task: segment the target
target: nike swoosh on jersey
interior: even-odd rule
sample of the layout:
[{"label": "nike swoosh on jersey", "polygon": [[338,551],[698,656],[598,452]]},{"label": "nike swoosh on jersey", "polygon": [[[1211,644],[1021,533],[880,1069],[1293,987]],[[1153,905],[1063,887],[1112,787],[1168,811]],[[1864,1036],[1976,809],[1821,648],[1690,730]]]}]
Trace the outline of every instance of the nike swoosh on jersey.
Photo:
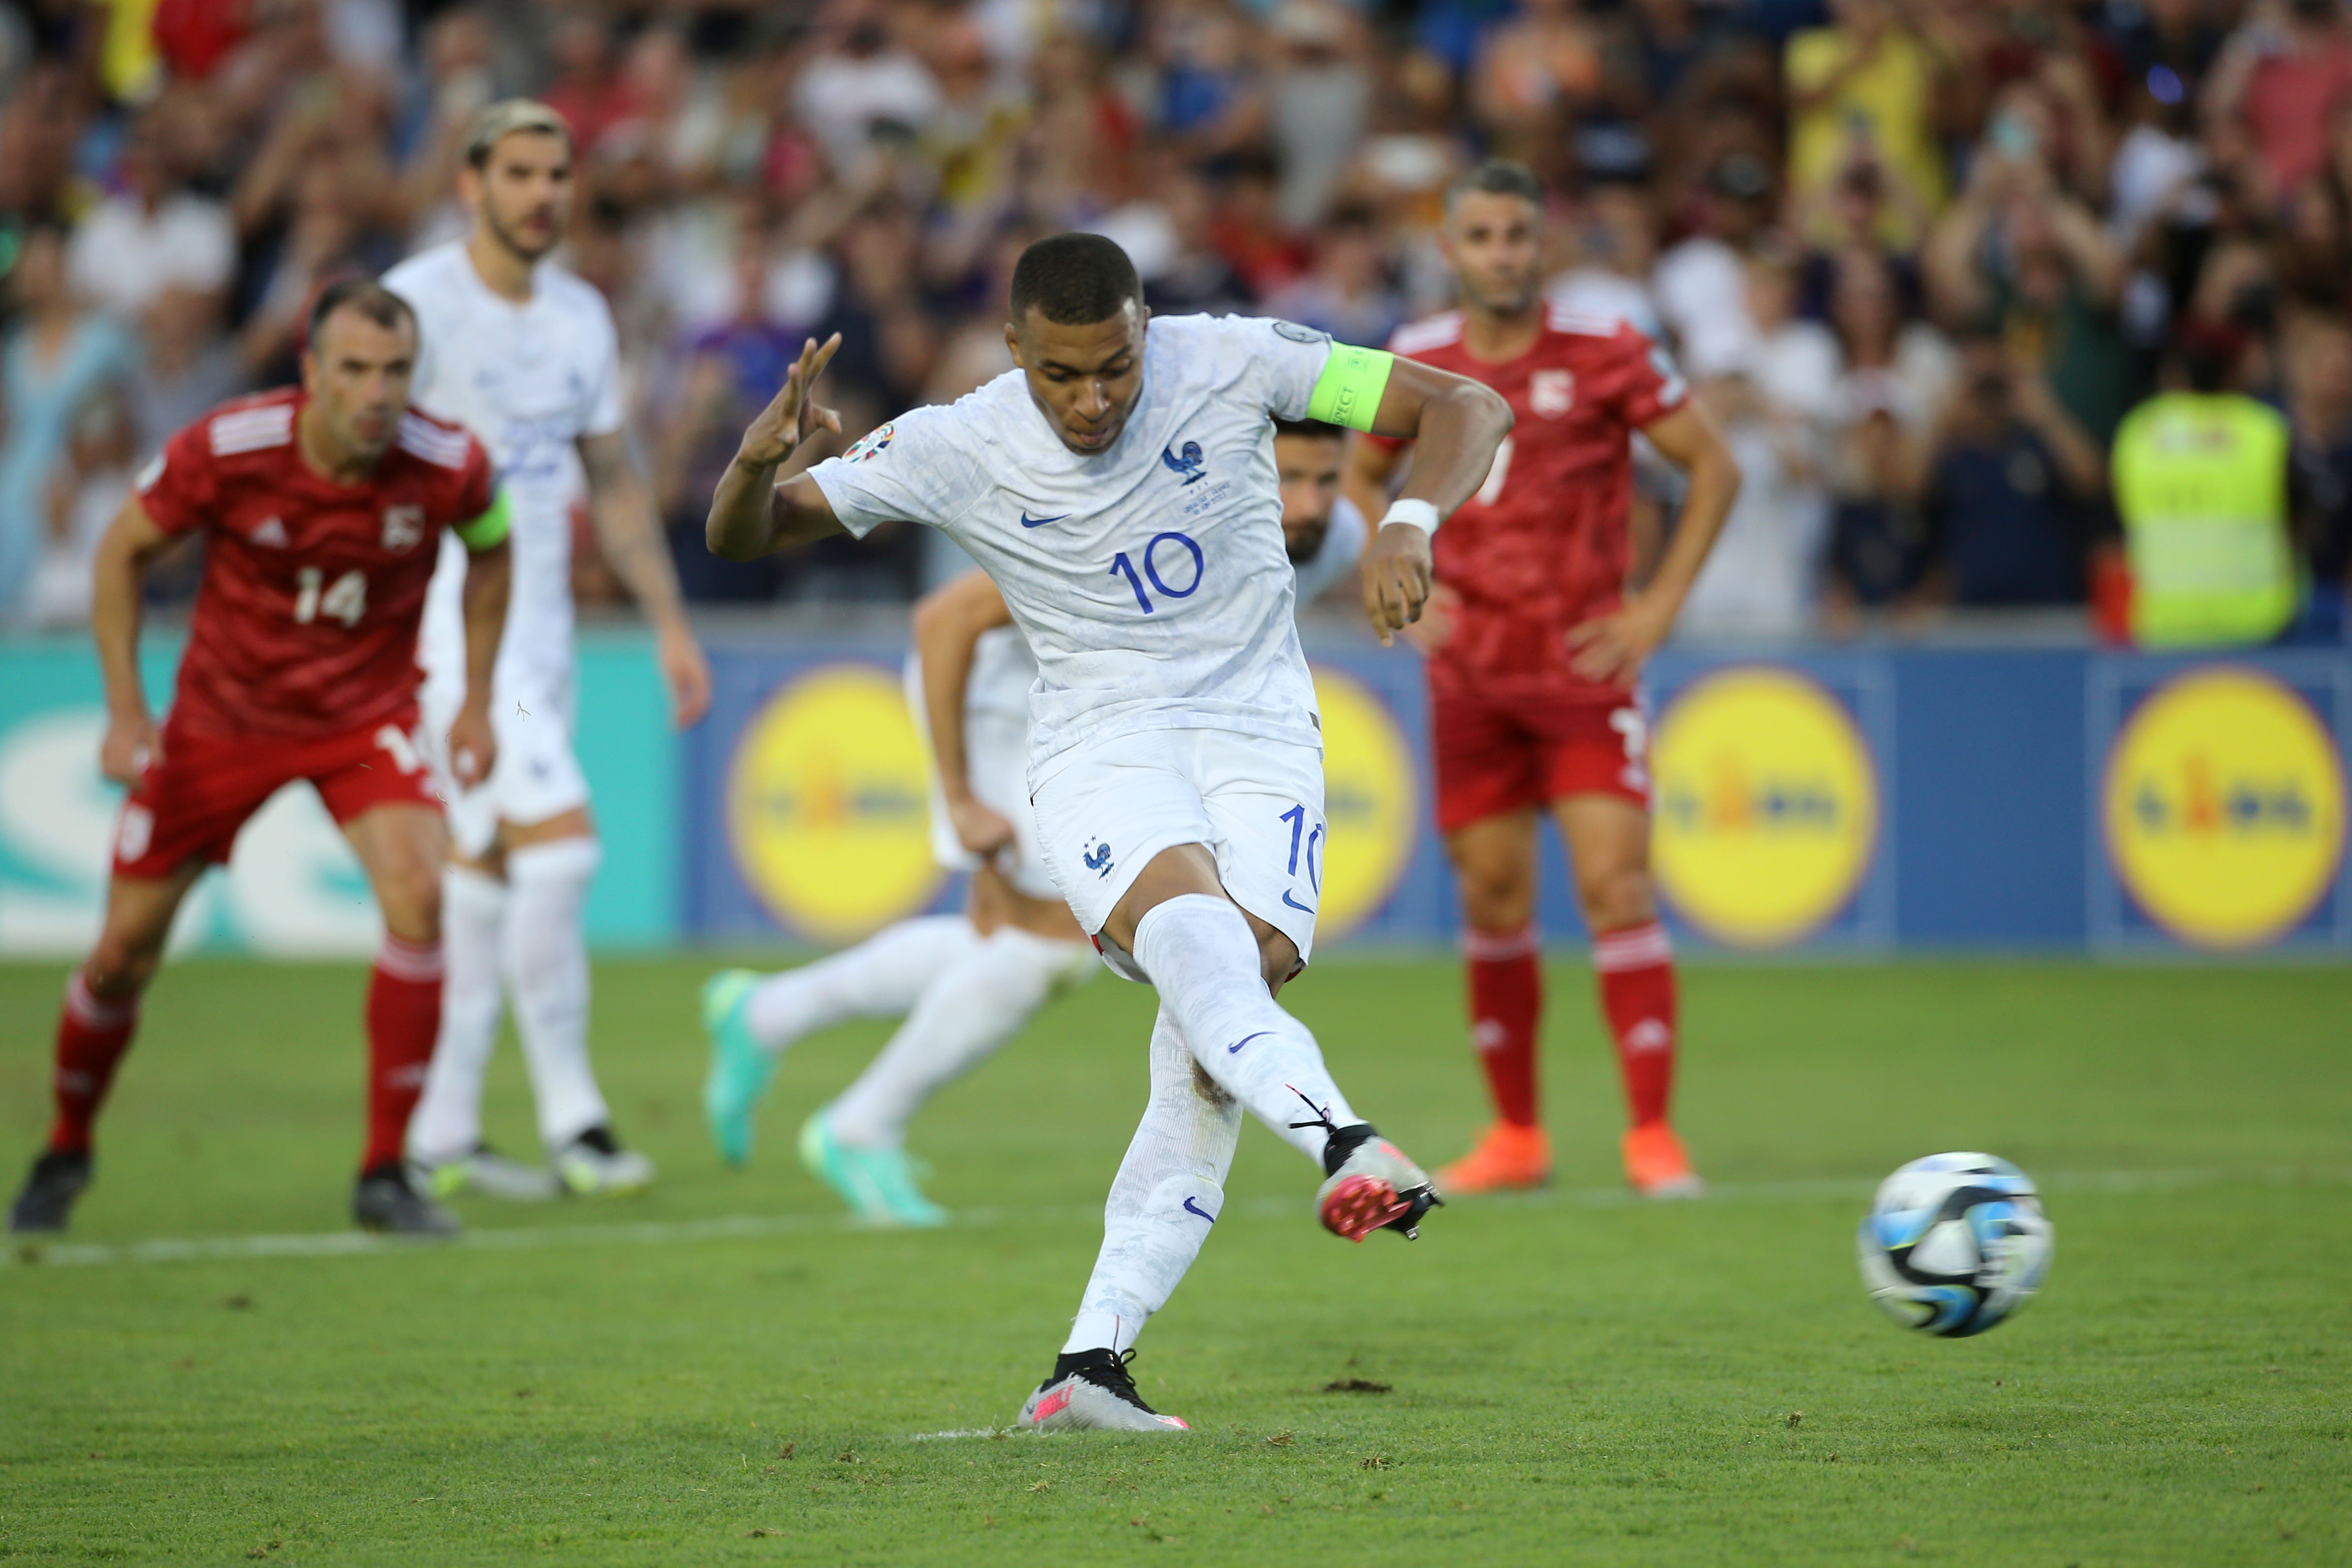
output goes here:
[{"label": "nike swoosh on jersey", "polygon": [[1257,1038],[1268,1037],[1273,1031],[1261,1031],[1246,1037],[1227,1047],[1228,1054],[1236,1054],[1247,1045]]},{"label": "nike swoosh on jersey", "polygon": [[1025,528],[1034,528],[1065,520],[1071,514],[1058,514],[1055,516],[1032,519],[1024,509],[1020,518],[1021,525]]},{"label": "nike swoosh on jersey", "polygon": [[1185,1210],[1213,1224],[1216,1216],[1199,1207],[1192,1197],[1188,1196],[1183,1202],[1181,1207]]},{"label": "nike swoosh on jersey", "polygon": [[1297,902],[1286,889],[1282,895],[1282,902],[1287,906],[1302,912],[1316,913],[1315,908]]}]

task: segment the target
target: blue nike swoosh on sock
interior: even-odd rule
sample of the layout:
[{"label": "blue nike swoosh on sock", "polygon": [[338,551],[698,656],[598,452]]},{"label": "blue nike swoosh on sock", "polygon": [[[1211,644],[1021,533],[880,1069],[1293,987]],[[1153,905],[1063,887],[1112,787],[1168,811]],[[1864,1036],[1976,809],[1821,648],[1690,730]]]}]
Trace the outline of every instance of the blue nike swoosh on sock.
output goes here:
[{"label": "blue nike swoosh on sock", "polygon": [[1181,1205],[1182,1208],[1202,1218],[1212,1224],[1215,1223],[1216,1216],[1197,1206],[1192,1198],[1188,1196]]},{"label": "blue nike swoosh on sock", "polygon": [[1253,1040],[1270,1035],[1274,1031],[1260,1031],[1245,1037],[1228,1047],[1228,1054],[1236,1054]]},{"label": "blue nike swoosh on sock", "polygon": [[1315,908],[1298,903],[1286,889],[1282,896],[1282,901],[1287,906],[1298,910],[1311,914],[1316,912]]}]

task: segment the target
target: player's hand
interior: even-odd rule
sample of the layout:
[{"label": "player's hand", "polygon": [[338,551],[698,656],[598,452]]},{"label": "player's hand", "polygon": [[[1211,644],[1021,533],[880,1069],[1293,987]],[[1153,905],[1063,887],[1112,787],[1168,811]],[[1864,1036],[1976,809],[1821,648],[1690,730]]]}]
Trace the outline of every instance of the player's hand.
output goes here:
[{"label": "player's hand", "polygon": [[1459,593],[1442,581],[1433,581],[1421,619],[1401,633],[1408,644],[1425,656],[1433,655],[1451,639],[1456,626],[1462,599]]},{"label": "player's hand", "polygon": [[1571,627],[1565,637],[1571,651],[1571,668],[1578,676],[1593,682],[1628,684],[1637,679],[1647,659],[1664,641],[1671,626],[1671,613],[1663,613],[1642,596],[1626,600],[1618,610]]},{"label": "player's hand", "polygon": [[447,734],[447,750],[452,772],[460,785],[472,789],[488,779],[497,760],[498,742],[486,704],[468,701],[461,708]]},{"label": "player's hand", "polygon": [[1428,533],[1414,524],[1399,522],[1380,527],[1363,559],[1360,573],[1364,605],[1375,633],[1383,646],[1391,646],[1397,631],[1418,621],[1430,596],[1432,583],[1432,552]]},{"label": "player's hand", "polygon": [[841,422],[837,412],[814,403],[813,386],[840,346],[841,335],[837,331],[820,346],[814,339],[804,341],[804,347],[776,396],[744,433],[736,461],[756,468],[772,468],[782,463],[810,435],[819,428],[840,432]]},{"label": "player's hand", "polygon": [[100,756],[100,772],[108,780],[126,785],[133,785],[160,750],[158,731],[151,716],[143,712],[133,715],[112,715],[101,742]]},{"label": "player's hand", "polygon": [[674,726],[681,730],[692,727],[705,716],[711,700],[711,678],[708,662],[689,626],[681,622],[665,627],[658,633],[655,658],[668,691]]},{"label": "player's hand", "polygon": [[970,795],[948,801],[948,812],[960,843],[967,851],[990,861],[1015,842],[1016,831],[1010,820]]}]

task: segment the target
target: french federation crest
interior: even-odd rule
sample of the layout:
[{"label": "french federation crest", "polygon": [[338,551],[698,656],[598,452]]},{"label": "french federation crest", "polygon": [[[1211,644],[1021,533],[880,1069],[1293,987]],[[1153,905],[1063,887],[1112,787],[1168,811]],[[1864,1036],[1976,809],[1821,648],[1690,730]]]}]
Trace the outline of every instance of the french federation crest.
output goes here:
[{"label": "french federation crest", "polygon": [[1181,476],[1181,483],[1187,487],[1206,478],[1203,451],[1198,442],[1187,440],[1179,450],[1171,445],[1163,448],[1163,463],[1171,471]]},{"label": "french federation crest", "polygon": [[855,442],[844,455],[844,460],[852,464],[866,461],[887,448],[895,437],[895,423],[885,423]]},{"label": "french federation crest", "polygon": [[405,552],[419,544],[425,533],[424,509],[417,505],[404,504],[386,507],[383,514],[382,547],[387,552],[396,553]]}]

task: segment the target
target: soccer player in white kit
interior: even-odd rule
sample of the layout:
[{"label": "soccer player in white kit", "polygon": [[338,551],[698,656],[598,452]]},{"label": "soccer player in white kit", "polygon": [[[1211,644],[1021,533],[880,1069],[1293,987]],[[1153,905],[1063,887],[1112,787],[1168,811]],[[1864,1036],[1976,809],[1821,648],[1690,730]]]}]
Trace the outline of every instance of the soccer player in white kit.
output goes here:
[{"label": "soccer player in white kit", "polygon": [[1427,1175],[1355,1113],[1329,1075],[1314,1037],[1274,996],[1310,957],[1324,835],[1318,714],[1291,614],[1294,587],[1283,549],[1270,419],[1307,418],[1418,440],[1415,464],[1364,557],[1366,609],[1384,641],[1419,615],[1430,583],[1429,531],[1482,484],[1513,418],[1504,400],[1475,383],[1282,321],[1191,317],[1149,321],[1133,264],[1105,237],[1068,233],[1033,243],[1014,268],[1007,337],[1017,368],[950,405],[915,409],[809,471],[777,483],[776,468],[812,429],[839,426],[806,393],[838,343],[810,344],[719,482],[706,531],[714,552],[740,560],[898,518],[942,528],[995,580],[1041,668],[1031,699],[1030,792],[1041,854],[1057,887],[1114,969],[1158,989],[1149,1103],[1106,1205],[1106,1238],[1060,1358],[1020,1413],[1024,1427],[1181,1431],[1187,1425],[1144,1404],[1127,1368],[1137,1332],[1172,1292],[1216,1217],[1244,1108],[1322,1168],[1318,1217],[1350,1241],[1390,1227],[1409,1235],[1437,1197]]},{"label": "soccer player in white kit", "polygon": [[[932,1094],[1006,1044],[1055,993],[1095,973],[1097,958],[1043,864],[1027,796],[1028,700],[1038,668],[1000,592],[983,573],[971,572],[927,596],[914,609],[915,646],[908,663],[908,698],[932,751],[931,833],[940,865],[972,875],[964,912],[903,920],[842,952],[772,976],[735,969],[711,976],[701,1008],[711,1047],[704,1110],[722,1159],[739,1165],[750,1157],[753,1112],[784,1050],[806,1034],[853,1018],[905,1016],[906,1023],[845,1092],[808,1118],[798,1139],[801,1159],[863,1218],[882,1225],[940,1226],[949,1212],[924,1194],[903,1149],[906,1125]],[[1286,553],[1296,574],[1295,601],[1307,605],[1357,569],[1370,531],[1360,510],[1339,495],[1346,433],[1328,424],[1277,424],[1274,444]]]},{"label": "soccer player in white kit", "polygon": [[[403,261],[383,281],[414,307],[423,331],[415,400],[428,411],[469,426],[490,450],[513,510],[514,598],[493,681],[499,757],[487,783],[467,791],[445,782],[455,851],[445,886],[448,951],[441,1031],[409,1136],[409,1153],[436,1196],[473,1189],[517,1198],[639,1190],[654,1178],[651,1162],[617,1142],[588,1057],[589,970],[583,927],[588,889],[601,855],[572,737],[576,702],[571,565],[571,510],[583,480],[603,552],[656,630],[657,659],[680,727],[697,721],[709,703],[709,672],[688,624],[649,490],[633,465],[623,433],[615,331],[606,304],[592,286],[545,259],[562,239],[572,195],[572,146],[566,123],[544,104],[511,99],[486,108],[469,129],[458,192],[474,216],[469,235]],[[482,1142],[478,1105],[505,994],[510,992],[550,1168],[501,1158]],[[446,728],[439,715],[462,691],[462,552],[445,550],[430,592],[420,645],[429,734]]]}]

